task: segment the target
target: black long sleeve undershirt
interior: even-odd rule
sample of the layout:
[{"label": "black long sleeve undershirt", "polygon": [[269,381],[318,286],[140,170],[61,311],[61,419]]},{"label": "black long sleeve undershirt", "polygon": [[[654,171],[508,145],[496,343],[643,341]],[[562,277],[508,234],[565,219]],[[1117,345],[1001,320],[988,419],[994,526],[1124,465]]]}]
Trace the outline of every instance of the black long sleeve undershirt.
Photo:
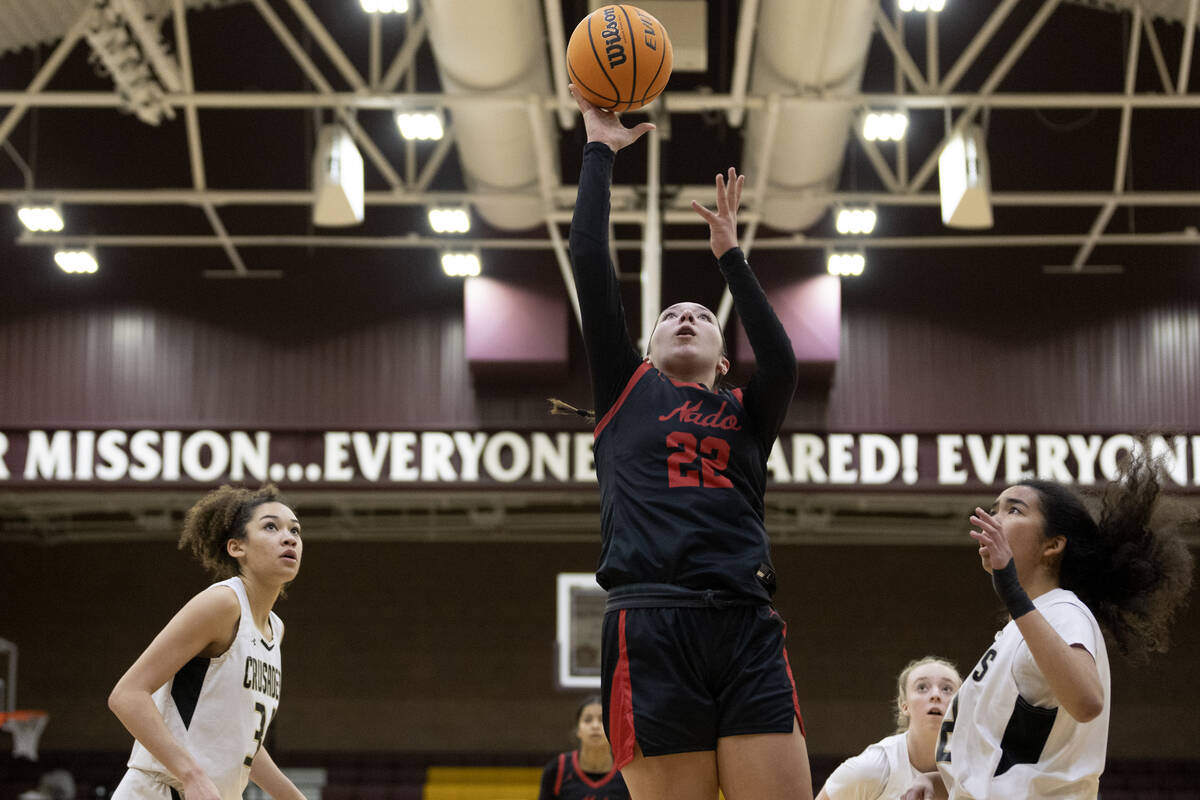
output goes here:
[{"label": "black long sleeve undershirt", "polygon": [[581,312],[583,333],[593,384],[594,407],[598,420],[613,405],[641,360],[629,334],[617,279],[608,251],[608,232],[611,176],[615,153],[604,143],[588,143],[585,147],[576,203],[569,235],[569,252]]},{"label": "black long sleeve undershirt", "polygon": [[[595,410],[599,419],[611,408],[642,360],[629,334],[615,271],[609,257],[608,240],[611,177],[615,154],[606,144],[594,142],[586,144],[569,239],[572,269],[580,304],[584,340],[592,376]],[[758,366],[743,392],[745,406],[768,450],[781,425],[796,387],[796,361],[790,341],[739,247],[722,254],[718,262],[755,355]]]}]

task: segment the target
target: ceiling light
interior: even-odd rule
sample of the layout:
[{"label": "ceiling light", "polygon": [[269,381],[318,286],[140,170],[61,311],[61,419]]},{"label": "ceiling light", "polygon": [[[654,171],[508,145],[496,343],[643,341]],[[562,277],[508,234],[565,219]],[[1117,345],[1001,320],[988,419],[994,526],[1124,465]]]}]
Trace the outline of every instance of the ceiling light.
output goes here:
[{"label": "ceiling light", "polygon": [[876,211],[871,206],[839,206],[836,212],[836,229],[839,234],[848,235],[870,234],[874,230],[877,219]]},{"label": "ceiling light", "polygon": [[408,140],[439,140],[443,137],[444,131],[441,115],[436,112],[396,112],[395,117],[397,125],[403,137]]},{"label": "ceiling light", "polygon": [[989,164],[983,132],[978,125],[969,125],[949,139],[939,156],[939,190],[943,223],[948,227],[977,229],[993,227],[993,219],[990,192]]},{"label": "ceiling light", "polygon": [[467,233],[470,229],[470,217],[466,208],[460,207],[438,207],[429,209],[428,214],[429,223],[433,231],[437,233]]},{"label": "ceiling light", "polygon": [[372,14],[401,14],[406,13],[409,9],[409,4],[408,0],[360,0],[360,4],[364,12]]},{"label": "ceiling light", "polygon": [[324,226],[345,226],[362,223],[364,216],[364,162],[346,128],[338,124],[330,124],[321,127],[313,160],[313,181],[314,193],[313,218],[314,224]]},{"label": "ceiling light", "polygon": [[899,0],[898,7],[901,12],[941,12],[945,6],[945,0]]},{"label": "ceiling light", "polygon": [[865,266],[865,254],[861,251],[847,251],[835,250],[828,253],[827,270],[829,274],[840,277],[859,276],[863,273]]},{"label": "ceiling light", "polygon": [[898,141],[904,138],[908,124],[908,115],[904,110],[886,111],[876,110],[867,112],[864,116],[862,132],[865,139],[869,141]]},{"label": "ceiling light", "polygon": [[55,252],[54,259],[56,264],[65,272],[71,274],[91,274],[98,271],[98,263],[93,253],[88,249],[76,250],[59,249]]},{"label": "ceiling light", "polygon": [[451,277],[471,277],[481,275],[481,264],[478,254],[471,252],[447,252],[442,255],[441,262],[444,273]]},{"label": "ceiling light", "polygon": [[47,205],[37,205],[27,204],[19,207],[17,212],[19,220],[31,232],[58,232],[63,230],[64,225],[61,213],[61,209],[57,204]]}]

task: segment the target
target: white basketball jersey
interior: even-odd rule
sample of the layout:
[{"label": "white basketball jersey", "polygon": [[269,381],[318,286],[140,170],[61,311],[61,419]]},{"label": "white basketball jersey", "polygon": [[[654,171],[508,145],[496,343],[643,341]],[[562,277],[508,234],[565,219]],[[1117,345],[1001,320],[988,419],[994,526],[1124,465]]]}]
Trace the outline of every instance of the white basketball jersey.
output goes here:
[{"label": "white basketball jersey", "polygon": [[900,733],[883,739],[869,746],[860,754],[845,761],[830,775],[823,788],[830,800],[898,800],[913,784],[920,773],[912,766],[908,755],[906,733]]},{"label": "white basketball jersey", "polygon": [[944,721],[936,757],[951,800],[1008,800],[1012,798],[1095,798],[1105,761],[1110,705],[1110,672],[1103,636],[1090,610],[1070,590],[1056,589],[1037,598],[1033,604],[1069,645],[1083,645],[1094,658],[1104,693],[1104,709],[1096,719],[1086,723],[1077,722],[1066,711],[1043,700],[1048,707],[1039,707],[1020,695],[1015,671],[1040,676],[1015,622],[1009,621],[960,688]]},{"label": "white basketball jersey", "polygon": [[[238,576],[215,585],[228,587],[236,593],[242,611],[233,644],[221,655],[212,659],[195,657],[153,694],[153,699],[169,730],[215,784],[224,800],[239,800],[249,780],[250,766],[277,711],[281,685],[281,622],[274,612],[270,613],[271,640],[267,641],[254,624],[244,585]],[[182,784],[139,742],[135,741],[128,767],[151,773],[158,780],[181,792]]]}]

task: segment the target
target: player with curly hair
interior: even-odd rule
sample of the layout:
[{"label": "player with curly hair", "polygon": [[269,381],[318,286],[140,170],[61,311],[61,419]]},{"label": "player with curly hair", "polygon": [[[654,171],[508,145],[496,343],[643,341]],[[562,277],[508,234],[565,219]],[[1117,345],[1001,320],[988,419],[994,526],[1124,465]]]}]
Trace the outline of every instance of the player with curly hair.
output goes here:
[{"label": "player with curly hair", "polygon": [[1051,481],[1027,480],[1003,490],[989,511],[978,508],[970,519],[982,562],[1011,618],[965,680],[942,724],[936,755],[938,771],[924,774],[904,796],[906,800],[1028,797],[1095,798],[1105,762],[1111,696],[1106,637],[1126,656],[1136,659],[1167,650],[1169,625],[1191,588],[1192,560],[1181,534],[1198,523],[1193,514],[1161,500],[1158,465],[1135,452],[1118,480],[1107,487],[1098,523],[1073,491]]},{"label": "player with curly hair", "polygon": [[114,794],[114,800],[189,800],[238,800],[250,779],[277,800],[294,800],[304,797],[273,761],[261,744],[278,708],[281,680],[280,652],[284,626],[272,609],[285,586],[297,576],[303,550],[298,519],[273,485],[254,490],[225,486],[211,492],[188,510],[178,546],[191,552],[217,582],[195,596],[173,617],[117,683],[109,696],[109,707],[135,739],[127,771]]}]

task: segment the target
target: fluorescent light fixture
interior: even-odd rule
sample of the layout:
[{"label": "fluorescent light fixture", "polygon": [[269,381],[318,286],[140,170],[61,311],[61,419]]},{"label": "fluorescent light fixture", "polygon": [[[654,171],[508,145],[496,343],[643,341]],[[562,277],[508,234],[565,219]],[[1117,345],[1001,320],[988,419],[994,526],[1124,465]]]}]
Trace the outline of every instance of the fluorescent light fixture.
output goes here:
[{"label": "fluorescent light fixture", "polygon": [[360,4],[364,12],[372,14],[401,14],[406,13],[409,9],[409,4],[408,0],[360,0]]},{"label": "fluorescent light fixture", "polygon": [[478,254],[471,252],[447,252],[442,255],[441,262],[444,273],[451,277],[469,277],[478,276],[481,272],[481,264]]},{"label": "fluorescent light fixture", "polygon": [[907,112],[900,110],[889,111],[879,110],[871,110],[864,115],[862,132],[865,139],[869,141],[898,141],[904,138],[908,124],[908,117]]},{"label": "fluorescent light fixture", "polygon": [[470,229],[470,215],[465,207],[436,207],[429,209],[428,214],[429,223],[433,231],[437,233],[467,233]]},{"label": "fluorescent light fixture", "polygon": [[873,232],[877,219],[876,211],[871,206],[840,206],[836,212],[835,222],[837,233],[844,235],[854,235],[869,234]]},{"label": "fluorescent light fixture", "polygon": [[863,273],[865,266],[865,254],[861,251],[845,251],[835,250],[828,253],[827,270],[829,274],[841,277],[854,277],[859,276]]},{"label": "fluorescent light fixture", "polygon": [[989,166],[982,129],[975,125],[970,125],[949,140],[939,156],[939,185],[943,223],[948,227],[978,229],[992,227],[993,219],[990,198]]},{"label": "fluorescent light fixture", "polygon": [[321,128],[313,163],[313,179],[314,193],[313,218],[314,224],[322,226],[347,226],[361,223],[364,216],[364,167],[363,160],[347,130],[339,124],[329,124]]},{"label": "fluorescent light fixture", "polygon": [[944,10],[945,4],[945,0],[899,0],[898,7],[901,12],[931,12],[936,13]]},{"label": "fluorescent light fixture", "polygon": [[436,112],[417,112],[396,112],[395,119],[401,134],[406,140],[441,140],[444,134],[444,129],[441,114]]},{"label": "fluorescent light fixture", "polygon": [[76,250],[59,249],[55,252],[54,259],[56,264],[65,272],[71,274],[92,274],[98,271],[98,263],[93,253],[88,249]]},{"label": "fluorescent light fixture", "polygon": [[31,232],[58,232],[63,230],[64,225],[61,213],[61,209],[57,204],[45,205],[37,205],[27,204],[19,207],[17,212],[19,220]]}]

